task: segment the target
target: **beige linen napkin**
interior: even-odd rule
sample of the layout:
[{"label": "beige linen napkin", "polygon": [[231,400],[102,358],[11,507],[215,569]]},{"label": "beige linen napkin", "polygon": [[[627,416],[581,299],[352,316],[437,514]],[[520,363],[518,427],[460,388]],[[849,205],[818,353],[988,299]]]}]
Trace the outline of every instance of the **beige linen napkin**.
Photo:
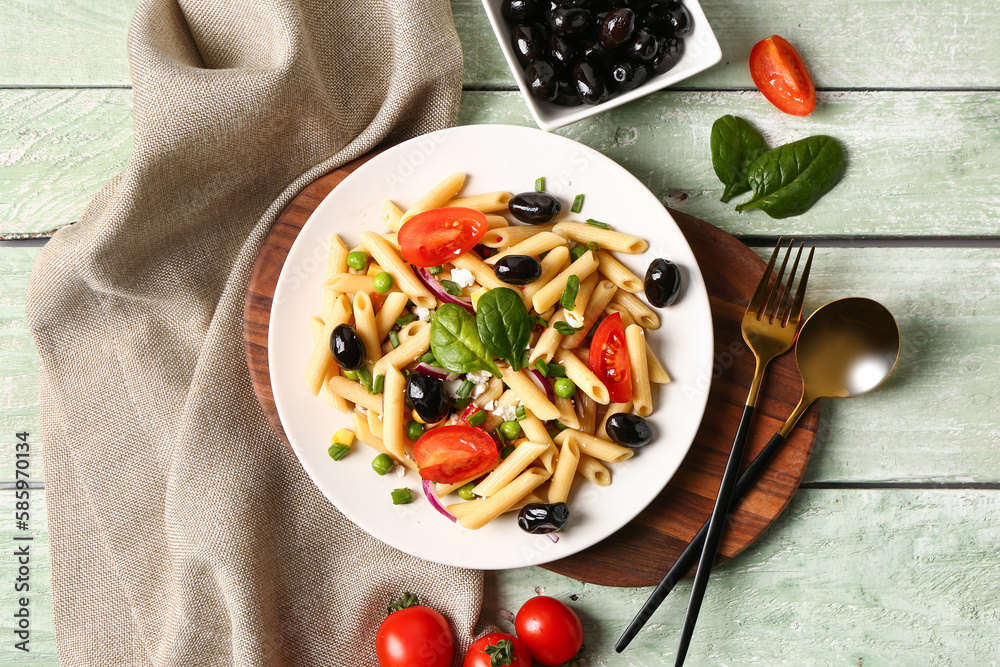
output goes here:
[{"label": "beige linen napkin", "polygon": [[42,362],[42,416],[53,577],[54,620],[62,665],[375,665],[374,637],[388,598],[410,589],[447,616],[462,647],[474,632],[482,598],[482,574],[421,562],[379,543],[351,524],[316,490],[292,455],[275,439],[255,400],[244,359],[241,318],[248,277],[258,248],[278,212],[306,183],[382,143],[451,125],[461,90],[461,52],[447,0],[142,0],[130,27],[129,50],[135,102],[135,146],[126,170],[102,191],[78,223],[56,234],[39,255],[28,293],[29,317]]}]

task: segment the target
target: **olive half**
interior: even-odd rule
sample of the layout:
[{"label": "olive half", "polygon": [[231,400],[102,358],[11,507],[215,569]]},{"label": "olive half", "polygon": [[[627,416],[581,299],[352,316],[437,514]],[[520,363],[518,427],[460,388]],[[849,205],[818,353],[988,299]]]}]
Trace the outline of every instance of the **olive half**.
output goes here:
[{"label": "olive half", "polygon": [[450,408],[450,402],[445,390],[443,381],[433,377],[417,372],[413,372],[408,376],[405,390],[406,396],[413,408],[425,423],[432,424],[444,419],[448,415]]}]

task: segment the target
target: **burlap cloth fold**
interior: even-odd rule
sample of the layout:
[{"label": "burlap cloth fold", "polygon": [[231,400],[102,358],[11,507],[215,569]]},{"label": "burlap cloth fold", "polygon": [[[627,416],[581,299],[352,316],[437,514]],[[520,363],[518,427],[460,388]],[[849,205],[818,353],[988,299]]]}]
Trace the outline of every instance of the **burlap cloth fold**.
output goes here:
[{"label": "burlap cloth fold", "polygon": [[126,170],[103,190],[78,223],[57,233],[38,256],[29,290],[27,309],[42,365],[42,419],[51,547],[54,620],[62,665],[375,665],[374,636],[388,597],[410,589],[447,616],[462,647],[474,633],[482,597],[482,573],[439,566],[411,558],[372,539],[343,517],[318,491],[271,431],[254,397],[243,356],[241,314],[249,273],[258,248],[278,212],[306,183],[378,145],[452,124],[461,92],[461,52],[447,0],[143,0],[130,27],[129,50],[135,102],[135,146]]}]

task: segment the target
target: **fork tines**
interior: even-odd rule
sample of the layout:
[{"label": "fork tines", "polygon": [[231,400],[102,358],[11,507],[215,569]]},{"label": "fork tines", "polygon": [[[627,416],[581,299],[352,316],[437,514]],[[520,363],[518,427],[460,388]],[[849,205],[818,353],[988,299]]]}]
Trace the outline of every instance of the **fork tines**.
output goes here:
[{"label": "fork tines", "polygon": [[811,247],[793,299],[790,300],[791,290],[799,265],[804,243],[799,244],[789,275],[787,283],[782,283],[785,271],[794,243],[794,239],[789,240],[777,275],[772,283],[770,279],[776,260],[784,240],[779,238],[765,270],[764,275],[748,307],[748,312],[756,313],[758,321],[767,313],[770,324],[780,320],[781,326],[787,326],[790,321],[796,321],[800,318],[805,290],[809,275],[815,247]]}]

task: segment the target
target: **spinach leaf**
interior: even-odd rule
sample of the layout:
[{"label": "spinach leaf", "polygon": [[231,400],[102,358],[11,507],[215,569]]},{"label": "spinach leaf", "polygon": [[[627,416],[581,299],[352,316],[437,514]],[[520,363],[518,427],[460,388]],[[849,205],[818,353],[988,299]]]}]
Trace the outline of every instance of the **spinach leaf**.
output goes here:
[{"label": "spinach leaf", "polygon": [[495,288],[487,292],[478,299],[476,320],[483,343],[491,353],[508,361],[514,371],[520,370],[531,333],[531,320],[521,297],[517,292],[508,288]]},{"label": "spinach leaf", "polygon": [[758,157],[767,151],[767,146],[763,137],[744,119],[730,115],[725,115],[715,121],[712,128],[710,142],[713,168],[721,182],[726,186],[720,201],[727,202],[734,196],[750,190],[747,177],[750,166]]},{"label": "spinach leaf", "polygon": [[736,207],[737,212],[755,208],[762,210],[773,218],[779,219],[802,214],[838,183],[844,172],[845,162],[843,151],[838,142],[829,136],[817,135],[781,146],[761,155],[750,168],[748,180],[753,190],[753,199]]},{"label": "spinach leaf", "polygon": [[438,364],[450,371],[458,373],[466,373],[479,370],[485,370],[499,378],[501,374],[492,359],[492,355],[487,351],[477,331],[476,318],[464,308],[455,304],[444,304],[437,309],[431,325],[430,346]]}]

